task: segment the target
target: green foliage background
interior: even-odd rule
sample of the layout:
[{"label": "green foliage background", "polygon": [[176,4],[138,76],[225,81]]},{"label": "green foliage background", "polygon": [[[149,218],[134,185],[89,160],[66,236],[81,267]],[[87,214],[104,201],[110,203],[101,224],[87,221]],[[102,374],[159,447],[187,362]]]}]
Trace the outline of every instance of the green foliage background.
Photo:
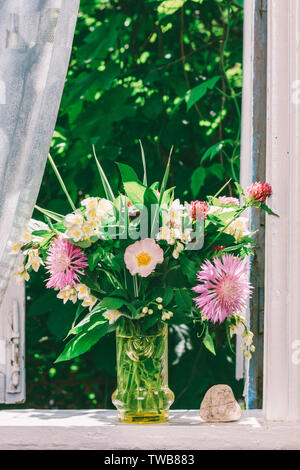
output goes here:
[{"label": "green foliage background", "polygon": [[[92,143],[96,146],[97,155],[109,177],[113,189],[118,188],[119,180],[115,160],[132,165],[141,176],[142,172],[138,139],[142,141],[147,160],[148,173],[154,181],[161,179],[170,149],[174,145],[173,159],[169,185],[177,187],[175,195],[183,200],[202,199],[208,194],[214,194],[230,177],[238,181],[239,169],[240,112],[242,78],[242,30],[243,14],[242,1],[225,0],[82,0],[77,25],[70,64],[52,145],[51,153],[75,202],[88,195],[104,195],[92,156]],[[114,334],[104,338],[86,354],[69,362],[52,364],[64,347],[62,341],[72,322],[75,307],[72,303],[63,304],[52,291],[46,291],[40,274],[33,273],[27,291],[26,347],[27,393],[25,408],[112,408],[110,397],[116,383]],[[237,397],[241,397],[243,383],[235,381],[235,357],[216,335],[217,353],[216,358],[200,345],[196,331],[169,329],[169,383],[177,398],[172,408],[198,408],[206,390],[216,383],[229,383]],[[70,209],[50,166],[47,165],[37,205],[66,214]],[[229,183],[226,193],[231,194],[235,191]]]}]

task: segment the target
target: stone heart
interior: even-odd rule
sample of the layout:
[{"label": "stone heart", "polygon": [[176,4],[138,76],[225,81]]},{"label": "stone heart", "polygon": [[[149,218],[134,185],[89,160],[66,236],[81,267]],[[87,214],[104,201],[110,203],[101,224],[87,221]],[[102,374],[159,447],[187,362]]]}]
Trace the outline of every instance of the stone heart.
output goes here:
[{"label": "stone heart", "polygon": [[240,419],[241,413],[241,409],[235,398],[231,388],[227,385],[222,384],[216,385],[210,388],[206,393],[200,407],[200,416],[204,421],[209,422],[225,422],[236,421]]}]

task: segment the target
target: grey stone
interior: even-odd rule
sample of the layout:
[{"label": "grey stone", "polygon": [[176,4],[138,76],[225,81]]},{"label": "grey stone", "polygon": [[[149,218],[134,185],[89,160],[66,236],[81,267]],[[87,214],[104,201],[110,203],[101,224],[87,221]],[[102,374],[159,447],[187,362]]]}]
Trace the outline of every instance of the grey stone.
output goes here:
[{"label": "grey stone", "polygon": [[227,385],[221,384],[220,385],[216,385],[210,388],[206,393],[200,407],[200,416],[204,421],[209,422],[225,422],[238,421],[241,416],[241,409],[235,398],[231,388]]}]

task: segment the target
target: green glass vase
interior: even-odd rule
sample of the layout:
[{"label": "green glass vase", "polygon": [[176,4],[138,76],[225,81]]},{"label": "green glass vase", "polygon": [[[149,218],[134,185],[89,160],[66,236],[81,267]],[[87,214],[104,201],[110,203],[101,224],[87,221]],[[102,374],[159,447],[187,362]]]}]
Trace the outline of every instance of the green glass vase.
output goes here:
[{"label": "green glass vase", "polygon": [[123,423],[160,423],[167,422],[169,417],[169,409],[174,400],[174,394],[168,387],[168,326],[160,321],[143,333],[141,320],[132,320],[122,317],[116,332],[117,374],[117,387],[112,396],[112,401],[118,410],[119,421]]}]

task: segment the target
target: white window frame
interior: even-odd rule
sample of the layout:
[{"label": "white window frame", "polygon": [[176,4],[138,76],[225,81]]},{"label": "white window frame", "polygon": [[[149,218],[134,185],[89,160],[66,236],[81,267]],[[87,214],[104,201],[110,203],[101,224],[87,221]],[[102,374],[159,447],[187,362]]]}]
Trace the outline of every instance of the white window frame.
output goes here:
[{"label": "white window frame", "polygon": [[[263,403],[264,415],[267,420],[279,420],[300,421],[300,413],[300,247],[299,239],[300,227],[300,95],[298,90],[300,82],[300,0],[245,0],[244,57],[244,72],[241,171],[241,181],[244,186],[255,178],[264,178],[263,148],[266,142],[266,179],[273,187],[273,195],[269,202],[274,211],[280,214],[280,218],[266,215],[265,300],[264,355],[264,390]],[[258,40],[259,30],[262,35],[265,27],[259,19],[263,17],[268,6],[268,45],[266,105],[257,98],[258,89],[263,96],[263,77],[259,78],[259,71],[263,74],[263,61]],[[8,291],[6,301],[2,305],[0,312],[2,320],[11,316],[16,293]],[[259,120],[262,112],[267,115],[267,133],[266,137]],[[241,373],[241,361],[239,356],[237,366],[237,373]],[[253,215],[252,224],[261,224]],[[260,145],[256,144],[260,133]],[[2,355],[4,350],[2,342]]]},{"label": "white window frame", "polygon": [[[266,141],[266,94],[267,56],[267,0],[245,0],[244,5],[244,30],[243,53],[243,80],[242,113],[241,151],[240,174],[240,183],[244,189],[254,181],[265,181]],[[238,336],[237,340],[236,379],[245,378],[245,391],[246,403],[249,408],[262,408],[263,361],[264,291],[264,240],[265,236],[264,225],[265,216],[263,212],[258,210],[249,210],[248,215],[252,232],[258,231],[254,236],[256,244],[255,255],[251,260],[251,272],[250,279],[254,289],[247,313],[247,321],[255,336],[255,343],[256,351],[252,358],[249,371],[249,361],[245,360],[240,347],[242,340]]]},{"label": "white window frame", "polygon": [[300,0],[287,0],[283,3],[279,0],[270,0],[268,7],[268,65],[267,114],[267,160],[266,177],[273,187],[272,206],[281,218],[268,216],[266,226],[266,284],[264,371],[264,408],[266,418],[274,420],[300,420],[300,254],[300,245],[299,241],[300,223],[300,104],[299,96],[300,64]]}]

